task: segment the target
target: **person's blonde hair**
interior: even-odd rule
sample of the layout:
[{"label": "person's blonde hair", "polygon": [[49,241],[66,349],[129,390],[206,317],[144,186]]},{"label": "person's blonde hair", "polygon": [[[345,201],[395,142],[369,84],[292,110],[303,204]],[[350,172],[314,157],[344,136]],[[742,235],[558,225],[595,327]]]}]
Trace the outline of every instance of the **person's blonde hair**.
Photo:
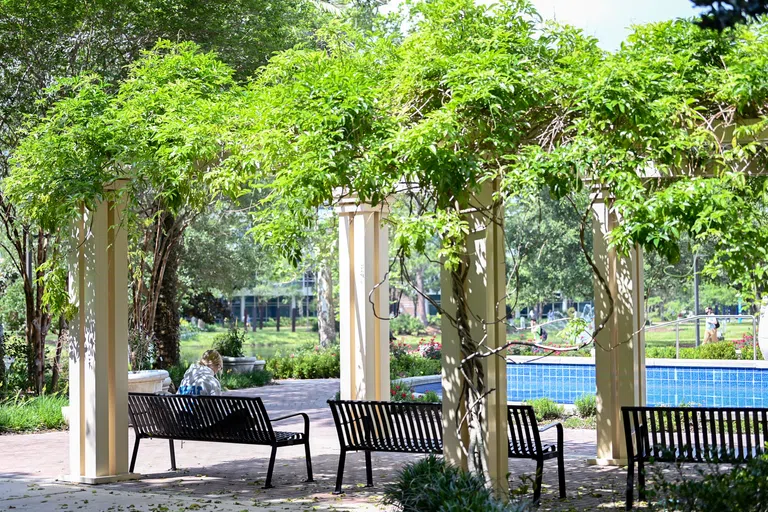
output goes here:
[{"label": "person's blonde hair", "polygon": [[203,365],[208,367],[215,371],[217,367],[219,370],[223,369],[223,362],[222,357],[218,351],[212,349],[204,352],[199,362],[200,365]]}]

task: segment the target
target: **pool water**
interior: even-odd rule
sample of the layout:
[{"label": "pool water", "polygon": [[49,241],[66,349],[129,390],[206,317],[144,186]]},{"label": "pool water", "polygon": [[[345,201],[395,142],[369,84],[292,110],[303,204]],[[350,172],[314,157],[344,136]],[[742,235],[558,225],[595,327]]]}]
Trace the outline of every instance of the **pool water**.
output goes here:
[{"label": "pool water", "polygon": [[[673,406],[682,405],[714,407],[768,407],[768,368],[753,368],[729,367],[725,361],[722,366],[669,366],[647,364],[647,404]],[[516,402],[545,397],[560,403],[571,404],[582,395],[596,393],[595,364],[549,364],[545,363],[519,364],[507,363],[507,400]],[[414,391],[422,393],[431,390],[441,394],[441,384],[437,382],[414,386]]]}]

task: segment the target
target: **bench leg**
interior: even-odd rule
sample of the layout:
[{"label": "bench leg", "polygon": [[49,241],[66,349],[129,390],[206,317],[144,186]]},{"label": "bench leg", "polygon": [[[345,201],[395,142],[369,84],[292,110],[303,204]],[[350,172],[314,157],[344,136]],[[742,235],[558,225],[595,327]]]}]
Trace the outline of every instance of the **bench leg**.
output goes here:
[{"label": "bench leg", "polygon": [[645,473],[644,464],[641,459],[638,463],[638,492],[639,500],[644,501],[646,500],[646,492]]},{"label": "bench leg", "polygon": [[266,489],[273,487],[271,483],[274,468],[276,457],[277,449],[277,445],[272,447],[271,455],[268,468],[268,471],[265,484],[263,488]]},{"label": "bench leg", "polygon": [[561,448],[558,454],[557,462],[558,462],[559,491],[560,498],[566,498],[566,487],[564,465],[564,457],[563,452]]},{"label": "bench leg", "polygon": [[309,440],[305,444],[305,454],[307,470],[307,482],[314,482],[313,476],[311,458]]},{"label": "bench leg", "polygon": [[371,452],[366,450],[365,455],[366,469],[367,487],[373,487],[372,467],[371,458]]},{"label": "bench leg", "polygon": [[171,464],[171,468],[172,472],[177,470],[175,454],[174,442],[173,439],[169,439],[170,454]]},{"label": "bench leg", "polygon": [[141,437],[137,436],[135,440],[134,447],[132,454],[131,462],[130,463],[129,472],[132,473],[134,472],[135,464],[136,460]]},{"label": "bench leg", "polygon": [[633,497],[634,475],[634,462],[630,460],[628,465],[627,472],[627,477],[626,500],[625,509],[630,511],[633,507]]},{"label": "bench leg", "polygon": [[342,489],[343,474],[345,465],[346,451],[342,448],[340,455],[335,489],[333,493],[337,495],[342,493]]},{"label": "bench leg", "polygon": [[534,488],[534,492],[533,503],[536,507],[540,504],[540,500],[542,487],[543,467],[543,459],[537,459],[537,465],[535,477]]}]

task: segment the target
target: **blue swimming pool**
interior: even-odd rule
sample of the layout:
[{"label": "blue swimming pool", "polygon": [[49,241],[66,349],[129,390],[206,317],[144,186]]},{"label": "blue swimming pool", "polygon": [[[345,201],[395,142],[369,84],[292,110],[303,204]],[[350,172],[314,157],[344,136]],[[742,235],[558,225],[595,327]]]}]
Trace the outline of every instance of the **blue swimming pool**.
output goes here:
[{"label": "blue swimming pool", "polygon": [[[763,407],[768,406],[768,366],[764,362],[718,361],[668,361],[648,360],[646,368],[647,384],[647,404],[652,405],[678,405],[683,404],[704,406]],[[576,365],[561,360],[578,358],[558,358],[558,363],[542,362],[507,365],[507,388],[508,400],[518,402],[545,396],[557,402],[572,404],[579,396],[596,393],[594,362],[582,357]],[[423,392],[428,390],[441,391],[441,383],[416,384],[414,391]]]}]

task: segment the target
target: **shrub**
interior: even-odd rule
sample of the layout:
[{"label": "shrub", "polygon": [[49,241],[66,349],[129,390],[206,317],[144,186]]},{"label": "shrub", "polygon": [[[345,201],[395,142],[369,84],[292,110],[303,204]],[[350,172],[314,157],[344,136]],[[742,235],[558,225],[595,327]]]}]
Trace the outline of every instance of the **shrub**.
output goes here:
[{"label": "shrub", "polygon": [[272,379],[272,375],[269,371],[263,370],[255,370],[250,372],[239,374],[230,372],[226,372],[221,375],[220,382],[223,388],[230,389],[243,389],[255,387],[260,387],[270,383]]},{"label": "shrub", "polygon": [[418,350],[421,356],[426,359],[439,360],[441,359],[441,351],[442,347],[441,344],[435,341],[434,335],[429,341],[420,340],[418,346]]},{"label": "shrub", "polygon": [[410,354],[406,354],[396,358],[391,358],[390,363],[390,370],[391,378],[395,379],[405,377],[409,377],[433,375],[439,375],[441,372],[441,360],[426,359],[422,357]]},{"label": "shrub", "polygon": [[58,395],[45,395],[29,399],[17,398],[0,403],[0,431],[20,432],[40,430],[61,429],[66,426],[61,410],[62,407],[68,405],[68,397]]},{"label": "shrub", "polygon": [[301,379],[330,378],[338,378],[340,374],[339,346],[337,345],[322,349],[318,347],[313,350],[300,350],[287,355],[282,355],[278,352],[275,356],[267,360],[266,368],[275,378],[280,379],[292,378]]},{"label": "shrub", "polygon": [[242,332],[238,329],[236,323],[232,322],[227,332],[216,336],[214,339],[213,348],[219,352],[222,356],[233,357],[244,357],[243,345],[246,341],[246,332],[244,328]]},{"label": "shrub", "polygon": [[27,390],[29,383],[27,368],[27,363],[30,352],[30,348],[27,344],[24,335],[6,333],[4,337],[4,355],[15,358],[6,376],[7,382],[7,388],[4,394],[9,395],[11,392]]},{"label": "shrub", "polygon": [[596,396],[591,394],[587,394],[578,398],[574,401],[579,417],[585,418],[595,416],[597,411]]},{"label": "shrub", "polygon": [[697,349],[699,359],[719,359],[721,360],[736,359],[736,347],[732,342],[726,341],[721,342],[711,343],[701,345]]},{"label": "shrub", "polygon": [[724,511],[729,510],[745,512],[765,511],[768,500],[768,456],[764,455],[742,464],[735,465],[729,471],[716,464],[709,464],[706,469],[696,469],[698,474],[694,478],[686,477],[680,471],[674,481],[669,482],[662,468],[654,469],[654,478],[648,490],[650,509],[671,510],[684,512],[705,511]]},{"label": "shrub", "polygon": [[442,401],[440,396],[434,391],[429,390],[431,391],[427,391],[421,396],[422,401],[430,403],[441,403]]},{"label": "shrub", "polygon": [[428,325],[433,326],[439,328],[441,327],[441,316],[438,312],[438,314],[432,315],[428,315]]},{"label": "shrub", "polygon": [[130,369],[133,371],[138,371],[151,369],[154,363],[155,345],[151,336],[138,329],[130,329],[128,333],[129,359]]},{"label": "shrub", "polygon": [[407,464],[398,475],[397,480],[385,487],[382,502],[387,505],[392,505],[405,512],[452,512],[457,511],[520,512],[529,509],[521,504],[506,504],[496,498],[490,489],[486,487],[483,478],[450,465],[441,458],[431,455],[419,461]]},{"label": "shrub", "polygon": [[424,331],[425,327],[418,318],[407,314],[400,314],[390,320],[389,324],[390,326],[390,330],[394,333],[402,335],[411,335],[415,336]]},{"label": "shrub", "polygon": [[552,420],[560,418],[564,415],[564,407],[561,405],[548,398],[540,398],[531,400],[525,402],[533,407],[535,416],[537,421]]},{"label": "shrub", "polygon": [[676,358],[676,351],[675,347],[650,347],[646,349],[646,358],[661,358],[672,359]]},{"label": "shrub", "polygon": [[408,354],[408,345],[401,341],[396,338],[390,338],[390,358],[398,358]]},{"label": "shrub", "polygon": [[398,383],[392,383],[390,387],[390,395],[391,401],[396,402],[411,402],[415,401],[412,388],[409,384],[397,382]]}]

